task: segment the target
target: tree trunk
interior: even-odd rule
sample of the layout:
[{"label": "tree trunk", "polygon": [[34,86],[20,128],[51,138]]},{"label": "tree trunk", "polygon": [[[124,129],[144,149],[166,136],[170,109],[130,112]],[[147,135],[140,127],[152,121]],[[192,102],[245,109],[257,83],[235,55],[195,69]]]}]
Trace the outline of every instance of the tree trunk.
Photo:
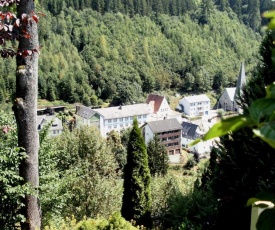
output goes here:
[{"label": "tree trunk", "polygon": [[[31,195],[25,195],[24,202],[25,206],[22,211],[22,214],[26,217],[26,222],[21,225],[22,229],[31,230],[36,230],[41,228],[41,217],[39,204],[37,195],[38,195],[39,176],[38,171],[38,161],[39,139],[36,120],[37,114],[37,102],[38,80],[38,53],[34,52],[30,55],[25,55],[23,51],[38,49],[39,44],[38,41],[38,29],[37,24],[31,15],[33,14],[35,9],[34,4],[34,0],[21,0],[17,8],[17,14],[18,18],[22,19],[22,14],[27,14],[29,18],[25,25],[20,26],[20,36],[19,40],[18,53],[23,53],[23,54],[17,54],[16,60],[17,64],[16,77],[16,98],[13,107],[16,119],[18,131],[18,145],[26,152],[28,157],[20,164],[19,170],[20,176],[24,179],[23,183],[28,183],[34,191]],[[24,36],[24,29],[30,36]]]}]

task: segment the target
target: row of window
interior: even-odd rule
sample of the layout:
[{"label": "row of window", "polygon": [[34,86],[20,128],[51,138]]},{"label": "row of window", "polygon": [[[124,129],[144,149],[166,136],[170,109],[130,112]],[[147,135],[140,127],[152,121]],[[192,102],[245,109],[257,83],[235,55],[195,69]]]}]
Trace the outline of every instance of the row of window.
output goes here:
[{"label": "row of window", "polygon": [[62,130],[53,130],[53,132],[52,130],[53,134],[58,134],[62,133]]},{"label": "row of window", "polygon": [[166,109],[161,109],[161,112],[168,111],[168,108],[164,108]]},{"label": "row of window", "polygon": [[[129,120],[131,121],[135,118],[132,116],[130,117],[124,117],[120,118],[108,119],[104,122],[107,123],[114,123],[118,122],[129,121]],[[138,115],[137,117],[138,119],[145,118],[148,116],[146,115]]]},{"label": "row of window", "polygon": [[[131,126],[131,123],[122,123],[120,124],[108,125],[108,128],[109,130],[118,128],[121,127],[119,128],[127,127]],[[138,122],[139,125],[143,124],[141,123],[143,122]]]},{"label": "row of window", "polygon": [[190,106],[201,105],[206,105],[211,103],[209,102],[199,102],[197,103],[190,103]]},{"label": "row of window", "polygon": [[170,143],[165,145],[166,147],[175,146],[179,145],[179,142],[173,142],[175,143]]},{"label": "row of window", "polygon": [[206,106],[202,107],[193,107],[189,109],[194,111],[197,110],[203,110],[203,109],[205,110],[209,109],[209,106]]},{"label": "row of window", "polygon": [[172,130],[174,131],[170,131],[158,133],[159,136],[162,135],[174,133],[177,133],[181,131],[179,130]]},{"label": "row of window", "polygon": [[160,139],[163,141],[167,141],[177,139],[181,136],[176,135],[178,136],[173,136],[165,138]]}]

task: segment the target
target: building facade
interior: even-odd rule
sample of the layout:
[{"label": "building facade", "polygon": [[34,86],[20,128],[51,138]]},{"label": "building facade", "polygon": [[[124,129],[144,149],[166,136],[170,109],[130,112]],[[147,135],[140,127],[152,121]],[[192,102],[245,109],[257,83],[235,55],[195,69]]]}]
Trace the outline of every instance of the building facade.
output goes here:
[{"label": "building facade", "polygon": [[181,132],[182,128],[181,125],[176,118],[172,118],[174,119],[168,119],[156,121],[152,121],[148,122],[142,127],[143,133],[146,145],[154,138],[154,134],[158,136],[161,142],[166,148],[168,154],[171,155],[180,154],[181,152]]},{"label": "building facade", "polygon": [[246,82],[246,77],[244,63],[242,63],[240,68],[240,72],[238,78],[237,84],[236,87],[232,88],[226,88],[221,96],[218,101],[217,109],[220,108],[224,109],[226,111],[233,111],[238,113],[242,113],[242,109],[238,106],[239,97],[242,93],[242,88]]},{"label": "building facade", "polygon": [[221,108],[225,111],[237,111],[237,105],[235,101],[234,97],[236,90],[236,88],[234,87],[230,88],[225,88],[224,92],[223,93],[219,99],[217,109]]},{"label": "building facade", "polygon": [[149,105],[144,103],[142,104],[137,104],[121,106],[111,107],[106,108],[94,109],[93,110],[95,113],[94,118],[97,114],[100,130],[100,132],[103,137],[106,137],[108,132],[112,130],[114,130],[119,132],[124,129],[126,129],[132,127],[134,117],[136,117],[140,126],[142,126],[149,118],[152,113],[152,107]]},{"label": "building facade", "polygon": [[148,104],[153,107],[152,108],[153,113],[152,114],[152,120],[161,120],[166,118],[170,115],[171,109],[165,97],[163,96],[158,95],[154,94],[149,94],[146,100],[146,104]]},{"label": "building facade", "polygon": [[46,126],[50,123],[51,123],[50,128],[49,126],[49,131],[48,131],[50,136],[55,136],[59,135],[63,132],[63,128],[62,121],[58,118],[52,115],[46,116],[48,115],[45,115],[41,116],[37,116],[37,127],[38,131],[40,131]]},{"label": "building facade", "polygon": [[197,153],[202,154],[207,152],[208,153],[210,152],[213,146],[215,141],[214,139],[207,141],[202,141],[193,146],[190,146],[189,144],[198,138],[200,138],[205,132],[205,131],[201,129],[199,125],[191,123],[192,122],[182,122],[182,147],[194,153],[196,152]]},{"label": "building facade", "polygon": [[210,100],[205,94],[201,94],[201,95],[188,96],[181,99],[177,108],[188,116],[195,117],[195,116],[199,116],[208,115],[210,110]]}]

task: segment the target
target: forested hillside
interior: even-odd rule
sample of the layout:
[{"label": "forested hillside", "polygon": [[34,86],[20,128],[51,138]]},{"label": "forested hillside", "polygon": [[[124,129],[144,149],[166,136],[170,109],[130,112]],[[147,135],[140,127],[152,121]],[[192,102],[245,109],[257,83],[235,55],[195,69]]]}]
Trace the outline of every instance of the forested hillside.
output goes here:
[{"label": "forested hillside", "polygon": [[131,16],[138,14],[142,16],[151,16],[151,14],[165,14],[173,16],[178,16],[190,11],[194,11],[202,14],[199,21],[206,24],[208,15],[216,8],[227,12],[234,11],[240,20],[253,29],[253,30],[258,31],[262,23],[260,15],[265,11],[274,8],[275,3],[269,0],[220,0],[216,1],[210,0],[181,0],[183,1],[175,0],[171,0],[167,1],[163,0],[64,0],[43,0],[42,2],[43,6],[56,15],[60,13],[65,7],[71,7],[77,10],[83,10],[87,8],[90,8],[101,13],[115,13],[119,12]]},{"label": "forested hillside", "polygon": [[[45,16],[41,17],[40,28],[40,40],[42,48],[39,66],[39,97],[53,101],[59,99],[72,103],[81,102],[87,105],[97,105],[107,100],[113,104],[129,103],[141,101],[148,92],[171,89],[176,91],[189,92],[204,92],[212,89],[219,90],[224,87],[235,85],[241,61],[245,61],[248,74],[258,61],[256,55],[258,51],[260,36],[241,22],[233,11],[222,12],[214,8],[205,15],[202,5],[196,5],[197,9],[187,8],[178,16],[171,16],[159,13],[148,16],[132,15],[125,15],[119,12],[102,14],[88,7],[89,1],[81,7],[74,5],[75,9],[70,7],[70,2],[64,0],[62,5],[55,1],[48,1],[41,6]],[[0,79],[0,101],[10,101],[15,88],[14,63],[7,60],[1,60]],[[203,17],[205,19],[204,23],[200,23]],[[75,4],[82,1],[71,1]],[[61,10],[56,6],[62,6]]]}]

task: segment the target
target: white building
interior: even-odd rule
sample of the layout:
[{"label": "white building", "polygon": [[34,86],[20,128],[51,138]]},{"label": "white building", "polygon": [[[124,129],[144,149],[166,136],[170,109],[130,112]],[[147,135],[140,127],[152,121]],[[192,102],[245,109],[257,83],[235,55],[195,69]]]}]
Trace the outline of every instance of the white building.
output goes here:
[{"label": "white building", "polygon": [[170,115],[171,109],[165,97],[163,96],[158,95],[154,94],[149,94],[145,102],[151,106],[153,111],[152,116],[152,120],[162,120],[166,118]]},{"label": "white building", "polygon": [[50,123],[51,123],[51,126],[49,128],[49,135],[52,136],[56,136],[62,133],[63,132],[63,128],[62,121],[58,118],[52,115],[48,116],[46,115],[42,115],[44,116],[37,116],[37,121],[38,131],[40,131],[46,126]]},{"label": "white building", "polygon": [[181,144],[182,142],[182,147],[187,149],[193,152],[196,152],[200,154],[207,153],[205,152],[210,152],[214,144],[215,146],[215,139],[214,139],[207,141],[202,141],[193,146],[189,146],[189,144],[198,138],[200,138],[206,131],[198,125],[190,122],[183,122],[182,125],[182,137]]},{"label": "white building", "polygon": [[181,113],[171,110],[169,105],[165,97],[160,95],[150,94],[147,98],[146,103],[137,104],[121,106],[101,108],[97,109],[91,109],[87,107],[83,106],[76,106],[76,125],[94,125],[98,127],[102,136],[106,137],[107,133],[112,130],[118,131],[131,127],[135,116],[138,120],[139,124],[141,127],[145,122],[161,120],[175,118],[181,123]]},{"label": "white building", "polygon": [[225,111],[237,111],[237,106],[234,98],[236,90],[236,87],[231,87],[233,88],[225,88],[224,92],[223,93],[219,99],[218,104],[218,108],[222,108]]},{"label": "white building", "polygon": [[238,106],[239,96],[240,95],[242,94],[242,88],[246,82],[246,78],[245,71],[244,63],[242,63],[241,66],[236,87],[232,88],[226,88],[221,96],[218,101],[217,108],[217,109],[220,108],[224,109],[226,111],[234,111],[240,113],[242,113],[242,109]]},{"label": "white building", "polygon": [[[103,137],[106,137],[108,132],[112,131],[110,130],[120,131],[127,128],[132,127],[134,117],[136,117],[140,126],[144,124],[152,113],[152,107],[149,105],[144,103],[142,104],[137,104],[121,106],[103,108],[97,109],[93,109],[93,111],[97,114],[99,118],[99,122],[100,132]],[[92,116],[94,117],[97,115]]]},{"label": "white building", "polygon": [[160,141],[166,148],[168,154],[171,155],[180,154],[181,152],[181,132],[182,128],[180,122],[175,118],[171,119],[167,119],[147,122],[142,128],[143,132],[143,134],[146,145],[154,138],[154,135],[157,135],[159,137]]},{"label": "white building", "polygon": [[187,115],[192,117],[199,116],[208,115],[210,110],[210,100],[205,94],[201,94],[201,95],[188,96],[181,99],[177,108],[181,111],[185,113]]},{"label": "white building", "polygon": [[76,126],[85,125],[89,125],[87,126],[93,125],[97,126],[99,129],[99,120],[100,116],[93,110],[87,107],[83,106],[76,106],[76,112],[75,114],[77,115],[76,122]]}]

